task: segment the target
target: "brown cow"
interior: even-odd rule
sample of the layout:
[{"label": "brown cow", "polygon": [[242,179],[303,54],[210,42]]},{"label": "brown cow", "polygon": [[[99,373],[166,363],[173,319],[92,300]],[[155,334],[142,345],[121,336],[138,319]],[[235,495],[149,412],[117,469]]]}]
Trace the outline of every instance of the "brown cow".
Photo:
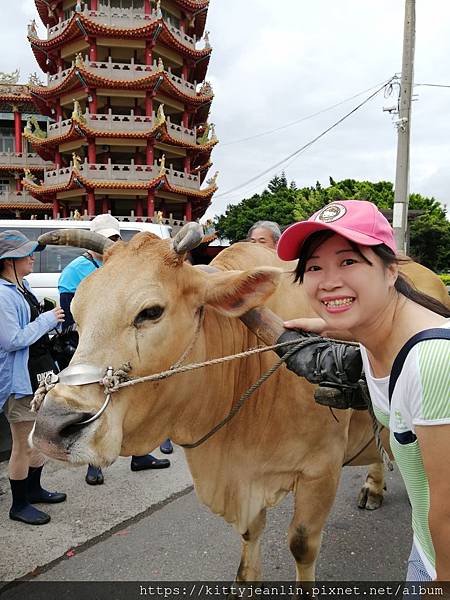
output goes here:
[{"label": "brown cow", "polygon": [[[192,346],[187,361],[196,362],[244,351],[257,345],[257,339],[236,317],[263,303],[285,319],[312,314],[300,285],[293,285],[291,274],[274,267],[286,267],[273,252],[259,245],[237,244],[222,252],[213,263],[220,273],[207,274],[184,262],[166,241],[144,232],[127,244],[119,242],[106,252],[104,266],[82,282],[73,301],[73,313],[79,328],[80,342],[71,365],[87,364],[104,369],[110,364],[116,368],[130,360],[132,368],[130,375],[136,377],[167,370]],[[313,580],[323,527],[334,500],[342,465],[360,452],[372,439],[372,429],[367,412],[340,411],[337,422],[328,409],[315,403],[311,384],[282,367],[249,399],[237,417],[197,449],[185,450],[198,498],[212,510],[234,525],[242,539],[242,552],[237,581],[260,581],[260,537],[264,528],[266,508],[276,505],[288,492],[294,493],[295,511],[289,530],[289,545],[296,562],[298,580]],[[85,426],[76,425],[98,411],[104,400],[103,389],[97,384],[79,386],[58,384],[48,394],[38,414],[33,439],[36,446],[50,456],[76,464],[110,465],[119,455],[144,454],[168,436],[180,445],[196,441],[221,421],[244,391],[275,362],[273,353],[266,353],[177,375],[169,379],[120,389],[100,418]],[[353,464],[371,464],[379,458],[372,442]],[[382,494],[382,484],[369,482],[376,494]]]}]

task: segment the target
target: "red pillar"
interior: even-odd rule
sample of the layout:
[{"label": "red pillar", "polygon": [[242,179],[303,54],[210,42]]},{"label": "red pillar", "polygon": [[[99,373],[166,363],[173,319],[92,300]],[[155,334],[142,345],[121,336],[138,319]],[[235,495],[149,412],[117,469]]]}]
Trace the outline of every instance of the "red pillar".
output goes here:
[{"label": "red pillar", "polygon": [[96,212],[95,211],[95,195],[93,190],[91,190],[87,192],[87,210],[89,217],[94,216],[95,216]]},{"label": "red pillar", "polygon": [[21,179],[21,175],[20,174],[16,174],[15,176],[15,180],[16,192],[21,192],[23,188],[22,185]]},{"label": "red pillar", "polygon": [[149,219],[153,217],[155,212],[155,192],[152,188],[152,190],[148,190],[147,195],[147,214]]},{"label": "red pillar", "polygon": [[88,163],[92,164],[96,164],[96,147],[95,140],[89,138],[88,143]]},{"label": "red pillar", "polygon": [[151,13],[151,0],[144,0],[144,14],[146,15],[150,15]]},{"label": "red pillar", "polygon": [[185,214],[187,222],[192,221],[192,204],[189,200],[186,204],[186,214]]},{"label": "red pillar", "polygon": [[191,173],[191,159],[190,155],[188,155],[185,157],[184,164],[184,171],[189,174]]},{"label": "red pillar", "polygon": [[107,214],[110,209],[110,202],[108,198],[106,197],[105,196],[102,200],[102,214]]},{"label": "red pillar", "polygon": [[57,168],[61,168],[62,164],[62,160],[60,151],[56,151],[55,154],[55,163],[57,167]]},{"label": "red pillar", "polygon": [[151,92],[146,92],[145,101],[145,115],[151,117],[153,112],[153,96]]},{"label": "red pillar", "polygon": [[20,111],[18,107],[13,107],[14,115],[15,140],[15,153],[22,153],[22,140],[21,119],[21,115]]},{"label": "red pillar", "polygon": [[185,110],[184,110],[182,119],[182,123],[185,128],[188,128],[189,126],[189,111]]},{"label": "red pillar", "polygon": [[56,119],[57,121],[62,120],[63,114],[62,110],[62,106],[58,103],[56,106]]},{"label": "red pillar", "polygon": [[146,156],[146,165],[151,166],[153,165],[154,161],[154,140],[152,139],[148,139],[147,141]]},{"label": "red pillar", "polygon": [[92,61],[96,62],[97,60],[97,47],[96,40],[93,38],[89,38],[89,59]]},{"label": "red pillar", "polygon": [[58,218],[59,208],[59,203],[57,199],[54,199],[53,202],[52,213],[53,211],[53,219],[57,219]]},{"label": "red pillar", "polygon": [[67,205],[65,204],[63,205],[62,206],[62,216],[63,218],[67,218],[69,216],[68,213]]},{"label": "red pillar", "polygon": [[152,41],[146,40],[145,47],[145,64],[148,65],[152,65],[153,61],[153,50],[154,44]]},{"label": "red pillar", "polygon": [[90,97],[89,106],[89,110],[90,114],[97,114],[97,97],[96,90],[89,90],[88,93],[88,97]]},{"label": "red pillar", "polygon": [[95,12],[98,8],[98,0],[90,0],[90,10],[95,10]]},{"label": "red pillar", "polygon": [[183,63],[182,72],[182,78],[186,80],[188,80],[189,76],[189,67],[187,62],[186,59],[185,59]]},{"label": "red pillar", "polygon": [[143,208],[143,200],[142,198],[138,198],[136,199],[135,208],[135,216],[138,218],[142,218],[144,213]]}]

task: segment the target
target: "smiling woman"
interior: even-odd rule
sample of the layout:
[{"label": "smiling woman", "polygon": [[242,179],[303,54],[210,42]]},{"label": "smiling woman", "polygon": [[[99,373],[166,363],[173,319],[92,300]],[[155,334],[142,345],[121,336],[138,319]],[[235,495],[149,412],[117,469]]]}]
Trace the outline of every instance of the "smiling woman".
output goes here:
[{"label": "smiling woman", "polygon": [[321,333],[331,330],[360,341],[365,374],[375,414],[380,422],[391,430],[390,445],[405,482],[412,507],[414,542],[409,563],[408,580],[450,579],[450,518],[450,472],[442,472],[442,457],[450,453],[450,382],[449,375],[450,353],[450,308],[413,288],[399,271],[399,265],[409,259],[397,256],[392,228],[373,203],[349,200],[333,203],[314,214],[309,220],[294,224],[283,234],[277,248],[279,256],[285,260],[299,259],[296,269],[296,280],[302,283],[312,306],[321,319],[298,319],[284,323],[288,327],[296,327]]}]

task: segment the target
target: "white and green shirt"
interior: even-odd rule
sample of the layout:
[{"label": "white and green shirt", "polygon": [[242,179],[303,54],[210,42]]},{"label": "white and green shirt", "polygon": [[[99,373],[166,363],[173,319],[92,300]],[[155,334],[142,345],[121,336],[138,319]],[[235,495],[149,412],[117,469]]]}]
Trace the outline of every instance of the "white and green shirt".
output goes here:
[{"label": "white and green shirt", "polygon": [[[390,429],[390,443],[393,454],[405,483],[412,508],[412,524],[415,545],[432,580],[436,577],[435,564],[435,555],[428,523],[429,503],[429,486],[422,459],[420,448],[415,435],[415,426],[430,426],[450,423],[450,343],[448,339],[434,339],[420,342],[413,347],[407,356],[394,390],[390,408],[389,404],[389,377],[381,378],[373,378],[366,350],[361,345],[361,351],[367,382],[376,416],[381,423]],[[442,327],[450,328],[450,322]]]}]

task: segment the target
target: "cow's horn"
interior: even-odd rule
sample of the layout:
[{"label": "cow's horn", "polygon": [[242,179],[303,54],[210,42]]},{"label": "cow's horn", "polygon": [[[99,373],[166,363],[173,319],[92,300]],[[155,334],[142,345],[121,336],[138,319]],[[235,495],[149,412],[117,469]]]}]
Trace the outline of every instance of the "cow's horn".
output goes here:
[{"label": "cow's horn", "polygon": [[201,243],[203,236],[203,228],[199,223],[191,222],[183,226],[175,236],[172,241],[174,251],[181,255],[186,253],[196,247]]},{"label": "cow's horn", "polygon": [[42,245],[63,245],[84,248],[95,252],[102,255],[108,248],[114,244],[113,241],[97,233],[81,229],[60,229],[43,234],[38,238],[38,242]]}]

